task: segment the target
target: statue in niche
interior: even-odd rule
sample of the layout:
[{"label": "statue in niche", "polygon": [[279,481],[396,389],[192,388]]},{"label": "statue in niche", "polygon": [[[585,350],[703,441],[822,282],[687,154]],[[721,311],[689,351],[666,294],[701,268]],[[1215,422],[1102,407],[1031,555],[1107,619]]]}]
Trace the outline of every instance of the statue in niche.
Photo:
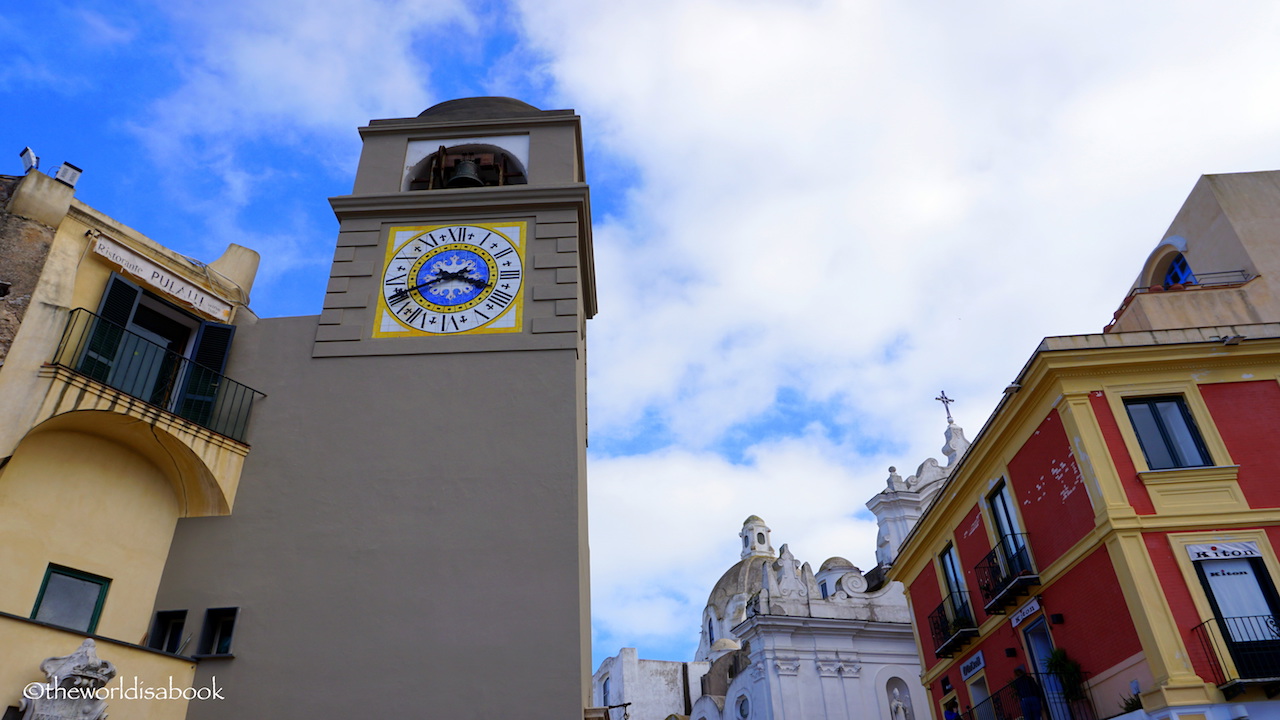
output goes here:
[{"label": "statue in niche", "polygon": [[39,665],[48,680],[42,684],[32,683],[25,687],[19,706],[22,720],[107,720],[106,701],[95,697],[95,692],[104,687],[117,674],[114,664],[97,657],[95,640],[86,638],[75,652],[67,656],[48,658]]},{"label": "statue in niche", "polygon": [[890,705],[892,720],[913,720],[911,708],[909,702],[909,696],[905,701],[902,697],[898,688],[893,688],[891,692]]}]

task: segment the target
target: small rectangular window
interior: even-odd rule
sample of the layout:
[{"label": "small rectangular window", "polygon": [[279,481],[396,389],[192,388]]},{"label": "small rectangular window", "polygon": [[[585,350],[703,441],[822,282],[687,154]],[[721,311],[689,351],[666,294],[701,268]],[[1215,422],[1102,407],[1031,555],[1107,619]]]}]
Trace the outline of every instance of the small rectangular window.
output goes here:
[{"label": "small rectangular window", "polygon": [[213,656],[232,655],[232,640],[239,608],[232,608],[212,608],[207,610],[200,645],[200,655]]},{"label": "small rectangular window", "polygon": [[95,633],[102,610],[108,588],[111,581],[107,578],[56,565],[49,564],[31,615],[32,619],[89,634]]},{"label": "small rectangular window", "polygon": [[1184,399],[1180,396],[1125,399],[1125,407],[1149,468],[1155,470],[1206,466],[1211,464],[1209,456]]},{"label": "small rectangular window", "polygon": [[187,612],[186,610],[158,612],[154,621],[148,645],[154,649],[173,654],[180,654],[186,648],[182,638]]}]

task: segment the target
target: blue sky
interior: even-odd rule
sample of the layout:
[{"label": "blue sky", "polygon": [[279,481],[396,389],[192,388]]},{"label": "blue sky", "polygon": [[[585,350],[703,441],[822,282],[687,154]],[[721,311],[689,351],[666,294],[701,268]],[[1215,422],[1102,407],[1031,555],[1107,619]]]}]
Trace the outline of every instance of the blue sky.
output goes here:
[{"label": "blue sky", "polygon": [[761,514],[798,558],[816,564],[835,554],[870,568],[876,532],[863,507],[895,464],[905,477],[928,456],[940,456],[945,415],[933,399],[942,388],[958,400],[952,411],[972,437],[1042,336],[1100,331],[1200,174],[1280,168],[1280,12],[1269,2],[888,3],[847,0],[490,0],[255,0],[81,3],[10,3],[0,14],[0,39],[10,53],[1,68],[0,173],[21,173],[18,151],[33,146],[47,170],[66,160],[84,169],[77,197],[174,249],[208,261],[232,241],[257,249],[264,257],[252,304],[263,317],[317,313],[337,227],[326,198],[349,192],[360,147],[356,128],[375,118],[412,116],[436,102],[468,95],[512,95],[545,109],[574,108],[582,117],[593,203],[601,314],[590,324],[591,494],[595,649],[597,660],[634,645],[644,657],[689,659],[696,645],[700,612],[714,579],[738,557],[737,531],[747,514]]}]

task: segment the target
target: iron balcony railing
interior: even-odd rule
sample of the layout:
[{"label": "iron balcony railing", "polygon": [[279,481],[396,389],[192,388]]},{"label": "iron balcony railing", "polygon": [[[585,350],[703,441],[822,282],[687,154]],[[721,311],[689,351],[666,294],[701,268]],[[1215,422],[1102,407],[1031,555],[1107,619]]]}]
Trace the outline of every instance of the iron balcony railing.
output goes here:
[{"label": "iron balcony railing", "polygon": [[1193,628],[1193,635],[1197,637],[1201,648],[1207,657],[1215,682],[1219,687],[1240,683],[1280,683],[1280,619],[1273,615],[1214,618]]},{"label": "iron balcony railing", "polygon": [[243,442],[254,398],[263,394],[132,332],[85,309],[75,309],[71,314],[52,362],[222,435]]},{"label": "iron balcony railing", "polygon": [[1001,612],[1004,607],[1011,603],[1029,587],[1039,584],[1039,578],[1031,559],[1025,534],[1012,534],[1002,537],[989,554],[974,567],[975,574],[986,612]]},{"label": "iron balcony railing", "polygon": [[970,606],[967,592],[961,590],[948,595],[928,619],[937,658],[949,657],[954,650],[966,644],[969,639],[977,635],[977,628]]},{"label": "iron balcony railing", "polygon": [[1107,325],[1108,329],[1115,325],[1136,296],[1149,293],[1171,290],[1221,288],[1241,287],[1257,277],[1246,270],[1238,270],[1203,273],[1197,273],[1194,280],[1178,285],[1171,286],[1155,285],[1147,287],[1139,287],[1132,289],[1115,312],[1112,321]]},{"label": "iron balcony railing", "polygon": [[985,700],[975,705],[961,716],[963,720],[1029,720],[1037,716],[1043,720],[1096,720],[1096,714],[1091,695],[1087,688],[1086,677],[1066,678],[1050,673],[1027,673],[1023,679],[1017,679],[995,691]]},{"label": "iron balcony railing", "polygon": [[[1237,286],[1245,284],[1256,277],[1244,269],[1239,270],[1223,271],[1203,273],[1197,273],[1195,278],[1187,282],[1183,283],[1184,287],[1210,287]],[[1135,288],[1130,294],[1138,294],[1151,291],[1150,288]]]}]

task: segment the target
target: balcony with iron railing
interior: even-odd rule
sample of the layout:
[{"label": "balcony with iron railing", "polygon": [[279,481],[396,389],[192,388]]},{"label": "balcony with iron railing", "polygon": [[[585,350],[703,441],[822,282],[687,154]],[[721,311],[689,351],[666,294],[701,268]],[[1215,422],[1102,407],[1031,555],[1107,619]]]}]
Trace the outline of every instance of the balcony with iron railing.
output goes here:
[{"label": "balcony with iron railing", "polygon": [[[1104,329],[1104,333],[1200,326],[1217,326],[1256,323],[1261,299],[1250,294],[1250,283],[1259,276],[1242,269],[1229,271],[1199,273],[1189,282],[1166,285],[1160,284],[1132,289],[1115,312],[1112,320]],[[1202,306],[1212,316],[1202,316],[1195,308]]]},{"label": "balcony with iron railing", "polygon": [[1028,589],[1039,584],[1039,577],[1031,558],[1025,534],[1011,534],[1002,537],[989,554],[975,566],[974,571],[984,604],[984,610],[989,613],[1002,613],[1006,607],[1016,602],[1018,597],[1027,594]]},{"label": "balcony with iron railing", "polygon": [[1229,699],[1241,693],[1250,685],[1264,685],[1270,690],[1280,690],[1280,619],[1273,615],[1213,618],[1193,628],[1192,633],[1197,639],[1200,648],[1206,655],[1214,682]]},{"label": "balcony with iron railing", "polygon": [[961,715],[962,720],[1030,720],[1037,714],[1041,720],[1096,720],[1095,708],[1084,677],[1069,679],[1050,673],[1027,673],[1023,679],[1017,679],[993,692],[987,699],[977,704]]},{"label": "balcony with iron railing", "polygon": [[933,640],[935,656],[939,658],[951,657],[954,651],[966,645],[970,639],[977,636],[978,632],[976,623],[969,605],[968,593],[962,590],[949,594],[943,601],[928,617],[931,634]]},{"label": "balcony with iron railing", "polygon": [[51,365],[65,368],[221,435],[243,443],[254,398],[263,394],[84,309],[72,310]]}]

